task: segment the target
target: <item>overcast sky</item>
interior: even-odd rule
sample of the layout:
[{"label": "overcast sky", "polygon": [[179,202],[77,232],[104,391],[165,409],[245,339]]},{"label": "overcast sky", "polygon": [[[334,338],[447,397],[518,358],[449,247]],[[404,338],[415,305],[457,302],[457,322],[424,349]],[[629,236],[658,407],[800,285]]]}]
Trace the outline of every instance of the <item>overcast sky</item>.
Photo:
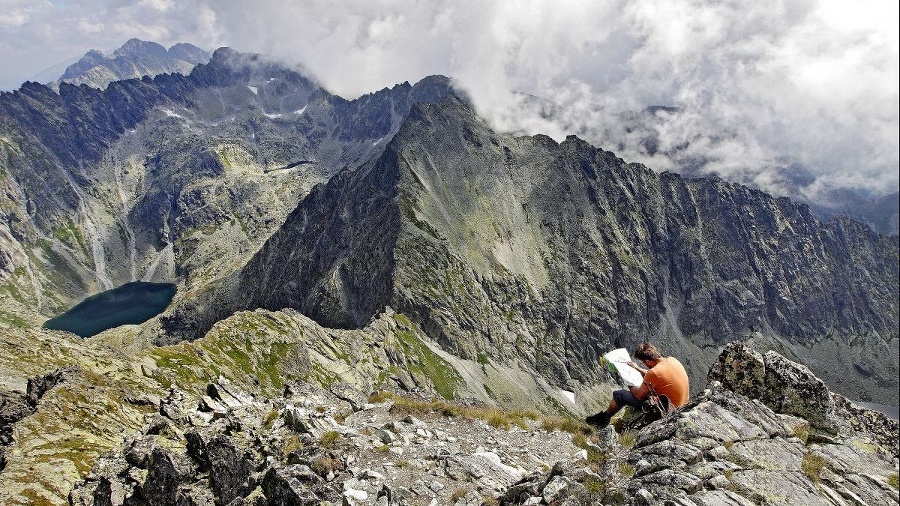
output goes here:
[{"label": "overcast sky", "polygon": [[[899,107],[898,95],[898,3],[894,0],[739,0],[705,1],[531,0],[490,2],[482,0],[371,0],[358,2],[271,0],[0,0],[0,89],[12,90],[51,66],[78,58],[91,48],[109,52],[132,37],[164,44],[190,42],[207,50],[226,45],[243,52],[259,52],[308,69],[328,90],[349,98],[406,80],[413,82],[429,74],[448,74],[471,94],[480,111],[502,129],[549,134],[558,139],[573,131],[606,149],[659,170],[681,171],[689,162],[730,179],[751,183],[775,193],[786,193],[789,180],[802,182],[802,191],[814,198],[819,190],[835,187],[857,188],[879,194],[898,191]],[[553,119],[544,119],[511,89],[550,99],[559,106]],[[676,106],[679,111],[635,118],[633,114],[653,105]],[[640,142],[650,132],[657,137],[656,154]],[[787,167],[803,166],[802,178]]]}]

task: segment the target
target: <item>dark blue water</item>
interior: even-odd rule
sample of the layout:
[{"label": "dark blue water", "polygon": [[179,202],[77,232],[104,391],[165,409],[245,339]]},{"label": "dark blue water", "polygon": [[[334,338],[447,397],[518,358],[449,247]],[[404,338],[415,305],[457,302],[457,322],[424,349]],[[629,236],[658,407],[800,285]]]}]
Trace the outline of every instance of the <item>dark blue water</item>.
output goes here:
[{"label": "dark blue water", "polygon": [[66,312],[46,321],[43,325],[44,328],[69,331],[83,337],[90,337],[104,330],[126,324],[137,324],[142,323],[162,312],[169,304],[176,292],[176,285],[165,283],[130,282],[119,287],[89,297]]}]

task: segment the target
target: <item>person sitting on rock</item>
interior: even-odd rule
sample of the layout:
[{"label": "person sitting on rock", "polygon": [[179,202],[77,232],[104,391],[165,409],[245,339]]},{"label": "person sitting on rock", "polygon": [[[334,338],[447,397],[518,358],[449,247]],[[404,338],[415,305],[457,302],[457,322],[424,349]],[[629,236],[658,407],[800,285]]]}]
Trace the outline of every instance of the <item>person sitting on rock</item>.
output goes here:
[{"label": "person sitting on rock", "polygon": [[606,411],[587,417],[584,422],[599,427],[605,427],[619,410],[627,404],[639,410],[650,393],[651,387],[660,396],[665,395],[669,400],[671,406],[676,408],[685,404],[689,398],[689,382],[687,374],[682,364],[675,357],[663,357],[657,348],[652,344],[645,342],[637,347],[634,352],[634,357],[645,365],[647,370],[631,361],[628,365],[637,370],[642,376],[644,380],[640,386],[632,386],[627,389],[616,390]]}]

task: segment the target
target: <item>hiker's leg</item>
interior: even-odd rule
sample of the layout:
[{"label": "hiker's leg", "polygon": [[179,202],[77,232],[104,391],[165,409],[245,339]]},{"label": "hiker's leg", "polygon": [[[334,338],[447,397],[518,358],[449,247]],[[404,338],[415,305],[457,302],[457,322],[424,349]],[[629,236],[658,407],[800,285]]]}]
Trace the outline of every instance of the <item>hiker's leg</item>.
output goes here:
[{"label": "hiker's leg", "polygon": [[635,407],[639,407],[642,405],[642,401],[638,399],[628,390],[622,389],[613,392],[613,396],[605,413],[607,415],[611,417],[617,413],[621,408],[627,405]]},{"label": "hiker's leg", "polygon": [[641,407],[641,401],[636,398],[629,390],[616,390],[606,411],[600,412],[586,418],[586,423],[602,427],[607,425],[612,417],[625,405],[629,405],[637,407]]},{"label": "hiker's leg", "polygon": [[611,416],[618,412],[623,407],[627,405],[637,408],[641,408],[642,401],[633,395],[630,390],[621,389],[623,390],[617,390],[613,392],[613,398],[610,403],[607,413]]}]

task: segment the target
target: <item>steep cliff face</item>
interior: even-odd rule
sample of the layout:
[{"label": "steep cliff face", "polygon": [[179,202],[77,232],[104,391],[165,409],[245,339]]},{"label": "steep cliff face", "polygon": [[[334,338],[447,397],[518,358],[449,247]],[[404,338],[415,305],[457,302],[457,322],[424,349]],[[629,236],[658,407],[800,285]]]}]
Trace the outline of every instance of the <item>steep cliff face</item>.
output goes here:
[{"label": "steep cliff face", "polygon": [[[854,375],[861,392],[871,387],[888,400],[896,389],[898,304],[898,243],[847,219],[825,224],[814,219],[805,206],[716,179],[689,180],[629,164],[572,136],[559,145],[547,138],[512,138],[493,132],[460,102],[449,101],[419,108],[395,140],[403,176],[397,199],[406,220],[395,254],[396,262],[394,308],[416,317],[448,349],[468,359],[483,354],[502,360],[521,359],[560,382],[592,378],[599,354],[613,346],[631,347],[646,339],[660,342],[664,350],[683,356],[694,371],[706,370],[711,357],[701,350],[753,333],[774,336],[827,376],[841,376],[847,389]],[[854,340],[878,350],[852,365],[840,359],[838,350],[803,352],[824,341],[852,349]],[[838,372],[827,365],[829,355],[847,368]]]},{"label": "steep cliff face", "polygon": [[[898,243],[851,221],[817,222],[805,206],[716,179],[685,179],[627,163],[572,136],[560,145],[545,136],[513,137],[494,132],[462,101],[452,98],[415,107],[380,159],[359,170],[338,175],[309,195],[242,271],[215,294],[171,314],[165,322],[170,332],[200,330],[236,309],[294,307],[327,326],[363,326],[387,304],[413,319],[448,351],[467,360],[490,359],[502,363],[521,362],[561,387],[599,379],[598,356],[612,347],[631,347],[648,338],[687,363],[701,377],[721,344],[750,335],[762,335],[810,363],[823,377],[841,377],[841,388],[850,393],[871,392],[874,398],[891,399],[897,385]],[[845,366],[836,371],[827,361]]]}]

